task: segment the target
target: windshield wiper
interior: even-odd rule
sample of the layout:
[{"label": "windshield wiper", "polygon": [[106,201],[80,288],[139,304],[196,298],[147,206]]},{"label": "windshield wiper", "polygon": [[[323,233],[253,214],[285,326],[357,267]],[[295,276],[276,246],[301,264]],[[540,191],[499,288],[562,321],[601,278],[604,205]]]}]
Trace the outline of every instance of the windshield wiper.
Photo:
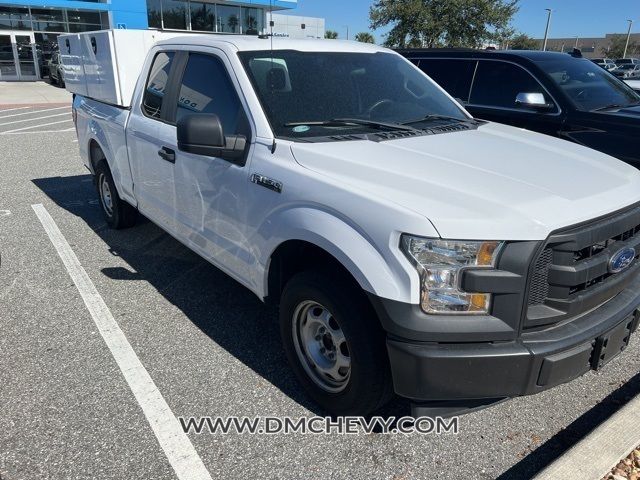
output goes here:
[{"label": "windshield wiper", "polygon": [[455,117],[435,114],[431,114],[419,119],[406,122],[403,122],[402,125],[410,125],[422,122],[427,122],[433,120],[450,120],[455,121],[461,123],[472,119],[462,119]]},{"label": "windshield wiper", "polygon": [[594,109],[593,108],[592,112],[602,111],[617,108],[625,108],[640,105],[640,102],[634,102],[625,105],[619,104],[612,104]]},{"label": "windshield wiper", "polygon": [[625,105],[617,104],[611,104],[601,107],[597,108],[592,110],[592,112],[595,112],[607,110],[617,108],[623,108],[624,106]]},{"label": "windshield wiper", "polygon": [[329,127],[334,126],[364,126],[381,129],[409,131],[418,131],[414,128],[403,124],[376,121],[363,119],[351,118],[338,118],[325,121],[297,122],[286,123],[284,127],[309,126],[325,126]]}]

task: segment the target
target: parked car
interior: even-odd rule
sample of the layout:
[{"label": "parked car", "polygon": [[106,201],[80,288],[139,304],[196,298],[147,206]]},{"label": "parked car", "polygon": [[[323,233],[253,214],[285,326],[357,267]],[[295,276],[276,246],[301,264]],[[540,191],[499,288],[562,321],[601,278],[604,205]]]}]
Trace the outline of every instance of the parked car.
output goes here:
[{"label": "parked car", "polygon": [[564,53],[533,51],[510,51],[436,50],[406,50],[401,52],[463,104],[471,114],[479,118],[511,125],[566,139],[598,150],[640,167],[640,149],[637,142],[640,137],[640,96],[627,85],[586,59]]},{"label": "parked car", "polygon": [[640,65],[636,64],[625,64],[617,67],[612,73],[617,77],[623,79],[631,79],[640,78]]},{"label": "parked car", "polygon": [[599,58],[595,59],[591,59],[591,61],[608,71],[616,70],[617,66],[613,60],[609,59],[602,58]]},{"label": "parked car", "polygon": [[615,60],[615,64],[618,66],[630,64],[640,64],[640,59],[632,58],[625,58],[623,59],[619,59]]},{"label": "parked car", "polygon": [[60,59],[60,52],[55,50],[52,54],[50,59],[48,63],[49,77],[51,84],[58,85],[64,88],[65,86],[65,79],[63,70]]},{"label": "parked car", "polygon": [[[539,392],[603,366],[624,349],[639,322],[640,289],[640,171],[596,151],[536,133],[474,119],[429,78],[396,53],[374,45],[352,42],[185,35],[157,42],[142,62],[138,56],[139,36],[154,32],[118,30],[92,33],[94,57],[81,49],[92,48],[89,41],[70,41],[69,62],[92,61],[91,75],[66,84],[76,95],[73,105],[81,156],[94,177],[105,222],[115,229],[133,226],[138,211],[267,302],[278,304],[282,343],[296,376],[317,404],[333,414],[366,414],[385,404],[393,391],[412,400],[415,414],[476,409],[505,398]],[[117,70],[141,64],[137,84],[131,70]]]}]

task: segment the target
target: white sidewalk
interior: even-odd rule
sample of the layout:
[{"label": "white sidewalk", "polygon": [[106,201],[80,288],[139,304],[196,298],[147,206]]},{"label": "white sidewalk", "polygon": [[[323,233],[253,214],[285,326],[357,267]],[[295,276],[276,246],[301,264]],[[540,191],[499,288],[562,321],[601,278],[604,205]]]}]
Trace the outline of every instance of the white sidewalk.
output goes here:
[{"label": "white sidewalk", "polygon": [[70,104],[72,100],[71,94],[64,89],[49,84],[43,81],[36,82],[0,82],[0,105],[45,104]]}]

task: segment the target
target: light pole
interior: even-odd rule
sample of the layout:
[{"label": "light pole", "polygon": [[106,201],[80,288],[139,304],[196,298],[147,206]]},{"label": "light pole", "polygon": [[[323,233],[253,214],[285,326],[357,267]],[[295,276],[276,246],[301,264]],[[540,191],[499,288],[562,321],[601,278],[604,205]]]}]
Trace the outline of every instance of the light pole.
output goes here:
[{"label": "light pole", "polygon": [[546,8],[548,9],[544,9],[548,12],[548,16],[545,31],[543,46],[543,51],[546,51],[547,46],[548,36],[550,25],[552,14],[552,9]]},{"label": "light pole", "polygon": [[349,35],[350,37],[349,32],[350,34],[349,30],[349,26],[347,25],[343,27],[346,28],[346,40],[349,40]]},{"label": "light pole", "polygon": [[623,55],[623,58],[626,58],[628,47],[630,40],[631,31],[633,23],[633,20],[629,20],[631,19],[627,20],[629,23],[628,31],[627,35],[626,42]]}]

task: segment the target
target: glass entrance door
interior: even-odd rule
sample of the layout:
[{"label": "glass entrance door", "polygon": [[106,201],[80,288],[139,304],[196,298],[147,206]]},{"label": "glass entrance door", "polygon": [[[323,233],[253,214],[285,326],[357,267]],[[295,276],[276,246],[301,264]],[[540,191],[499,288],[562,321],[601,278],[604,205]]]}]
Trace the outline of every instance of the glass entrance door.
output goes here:
[{"label": "glass entrance door", "polygon": [[9,32],[0,34],[0,80],[37,80],[40,76],[38,67],[35,43],[33,33],[28,33],[24,32],[16,33]]},{"label": "glass entrance door", "polygon": [[2,34],[0,37],[0,80],[18,80],[18,72],[14,52],[13,43],[11,35]]},{"label": "glass entrance door", "polygon": [[39,78],[35,46],[35,42],[32,34],[19,34],[14,35],[19,71],[20,80],[35,80]]}]

